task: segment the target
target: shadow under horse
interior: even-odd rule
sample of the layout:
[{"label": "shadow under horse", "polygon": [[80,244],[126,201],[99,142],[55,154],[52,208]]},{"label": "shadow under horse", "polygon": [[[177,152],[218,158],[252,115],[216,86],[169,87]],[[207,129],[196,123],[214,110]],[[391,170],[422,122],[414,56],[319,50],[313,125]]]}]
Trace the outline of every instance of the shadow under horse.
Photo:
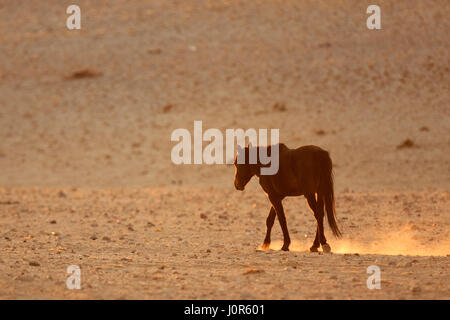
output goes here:
[{"label": "shadow under horse", "polygon": [[[266,222],[267,230],[262,249],[268,249],[271,241],[271,230],[274,223],[275,216],[277,216],[282,229],[284,241],[282,250],[289,251],[290,239],[282,201],[287,196],[305,196],[317,222],[316,235],[310,251],[316,253],[321,245],[323,252],[330,252],[332,248],[328,245],[324,232],[324,209],[326,209],[327,219],[332,232],[337,238],[341,236],[335,217],[332,161],[328,152],[317,146],[312,145],[304,146],[294,149],[289,149],[285,144],[278,144],[279,162],[278,172],[272,175],[261,175],[261,168],[271,164],[262,164],[260,160],[260,148],[266,148],[262,152],[271,158],[273,146],[259,147],[248,146],[243,148],[238,145],[238,151],[234,163],[236,168],[234,182],[235,188],[242,191],[253,176],[259,177],[259,183],[271,202],[271,207]],[[256,161],[249,162],[249,154],[256,151]],[[245,152],[245,161],[236,161],[242,152]]]}]

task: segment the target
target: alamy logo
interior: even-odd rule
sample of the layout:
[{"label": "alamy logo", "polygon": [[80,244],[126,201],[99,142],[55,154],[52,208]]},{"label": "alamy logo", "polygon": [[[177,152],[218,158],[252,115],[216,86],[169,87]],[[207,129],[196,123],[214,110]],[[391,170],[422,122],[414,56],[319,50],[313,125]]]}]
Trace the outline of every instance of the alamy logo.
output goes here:
[{"label": "alamy logo", "polygon": [[67,274],[69,274],[69,276],[66,280],[66,284],[67,288],[71,290],[76,289],[81,289],[81,270],[79,266],[75,265],[72,265],[67,268]]},{"label": "alamy logo", "polygon": [[381,289],[381,271],[379,267],[375,265],[372,265],[367,268],[367,273],[372,275],[368,277],[366,284],[367,284],[368,289],[372,290],[375,289]]},{"label": "alamy logo", "polygon": [[367,8],[366,13],[368,14],[372,14],[367,18],[366,23],[366,25],[369,30],[380,30],[381,28],[381,10],[379,6],[377,5],[371,5]]},{"label": "alamy logo", "polygon": [[[252,128],[246,130],[240,129],[226,129],[225,134],[225,161],[224,158],[224,137],[221,131],[215,128],[211,128],[203,132],[202,121],[194,121],[194,125],[193,140],[188,129],[181,128],[175,129],[171,135],[171,141],[180,142],[172,148],[171,155],[171,159],[174,164],[200,164],[204,163],[209,165],[214,164],[233,164],[235,157],[235,150],[234,146],[236,141],[238,146],[238,150],[243,151],[238,153],[236,160],[238,164],[244,164],[246,159],[244,146],[245,146],[246,137],[252,146],[268,146],[268,129],[259,129],[258,132]],[[261,175],[273,175],[278,172],[279,164],[279,129],[270,129],[270,133],[271,151],[269,156],[268,148],[260,148],[252,147],[248,148],[249,152],[249,164],[259,163],[263,165],[260,170]],[[210,142],[203,150],[203,141]]]},{"label": "alamy logo", "polygon": [[77,5],[71,5],[66,9],[66,13],[71,15],[67,18],[66,23],[66,25],[67,29],[72,30],[76,29],[77,30],[81,29],[81,10],[79,6]]}]

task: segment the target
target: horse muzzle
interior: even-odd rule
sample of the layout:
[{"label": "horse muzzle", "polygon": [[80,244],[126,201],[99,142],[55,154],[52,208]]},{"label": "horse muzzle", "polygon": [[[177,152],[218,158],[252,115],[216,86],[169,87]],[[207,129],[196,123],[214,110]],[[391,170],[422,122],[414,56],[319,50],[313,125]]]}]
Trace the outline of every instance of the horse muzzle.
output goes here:
[{"label": "horse muzzle", "polygon": [[236,189],[237,190],[242,191],[246,188],[244,186],[240,185],[240,184],[235,182],[234,184]]}]

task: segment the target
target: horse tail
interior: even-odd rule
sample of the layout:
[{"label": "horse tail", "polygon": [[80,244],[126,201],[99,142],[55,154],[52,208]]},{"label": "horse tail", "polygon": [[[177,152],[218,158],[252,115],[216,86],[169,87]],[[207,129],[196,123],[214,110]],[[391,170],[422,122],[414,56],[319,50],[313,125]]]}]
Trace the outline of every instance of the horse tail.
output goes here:
[{"label": "horse tail", "polygon": [[336,217],[335,208],[334,193],[333,180],[332,161],[327,151],[321,156],[320,167],[320,173],[319,192],[318,196],[322,196],[324,201],[327,215],[327,219],[330,227],[334,236],[338,238],[342,236],[342,234],[337,224]]}]

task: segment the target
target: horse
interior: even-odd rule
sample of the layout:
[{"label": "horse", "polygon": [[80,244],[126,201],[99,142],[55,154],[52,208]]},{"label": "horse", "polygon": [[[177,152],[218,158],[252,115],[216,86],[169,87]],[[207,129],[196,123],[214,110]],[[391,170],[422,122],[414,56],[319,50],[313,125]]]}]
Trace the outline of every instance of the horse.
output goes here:
[{"label": "horse", "polygon": [[[283,251],[289,251],[290,239],[282,201],[286,197],[304,196],[313,212],[317,223],[315,239],[310,249],[311,252],[317,252],[320,245],[323,252],[328,253],[332,250],[325,237],[323,221],[324,217],[324,207],[326,210],[328,223],[333,234],[338,239],[342,234],[337,224],[335,210],[332,163],[329,153],[318,146],[308,145],[293,149],[288,148],[284,143],[278,143],[279,164],[278,171],[272,175],[261,175],[261,168],[268,165],[260,161],[260,151],[271,157],[273,145],[264,147],[258,146],[253,147],[249,145],[244,148],[238,145],[238,151],[234,160],[235,170],[234,185],[237,190],[242,191],[253,176],[257,176],[261,187],[268,197],[271,207],[266,222],[266,235],[262,247],[265,250],[269,248],[271,240],[271,230],[274,223],[275,216],[277,216],[283,233]],[[249,154],[256,151],[256,160],[249,161]],[[245,152],[245,161],[238,161],[238,156]]]}]

